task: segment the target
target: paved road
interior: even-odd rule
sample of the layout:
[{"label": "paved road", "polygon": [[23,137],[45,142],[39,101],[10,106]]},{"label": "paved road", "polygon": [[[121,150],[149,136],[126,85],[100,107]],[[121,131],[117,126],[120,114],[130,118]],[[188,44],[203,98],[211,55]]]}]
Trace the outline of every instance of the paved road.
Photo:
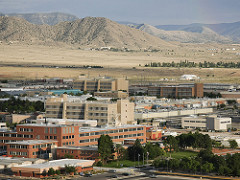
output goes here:
[{"label": "paved road", "polygon": [[[171,176],[173,177],[162,175],[157,175],[156,178],[152,178],[147,176],[142,175],[140,176],[123,176],[122,174],[116,173],[104,173],[102,174],[94,175],[91,177],[83,177],[75,178],[73,179],[84,180],[89,180],[93,179],[98,180],[111,180],[109,179],[114,180],[114,179],[123,180],[146,180],[144,179],[148,180],[153,179],[159,180],[157,179],[162,180],[177,180],[181,179],[186,180],[193,180],[193,178],[181,177],[175,177]],[[110,176],[114,175],[115,174],[119,177],[117,178],[113,178]]]}]

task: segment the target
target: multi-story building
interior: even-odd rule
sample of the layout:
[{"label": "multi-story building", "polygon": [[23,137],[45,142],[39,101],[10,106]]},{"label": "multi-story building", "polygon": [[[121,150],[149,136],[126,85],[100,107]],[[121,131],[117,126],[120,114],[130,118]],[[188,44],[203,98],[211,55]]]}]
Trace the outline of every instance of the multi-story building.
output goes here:
[{"label": "multi-story building", "polygon": [[44,159],[53,157],[52,156],[52,148],[55,148],[57,145],[57,141],[49,140],[28,140],[24,141],[20,141],[7,143],[7,155],[10,156],[14,156],[28,158],[42,158]]},{"label": "multi-story building", "polygon": [[229,128],[231,128],[231,118],[224,117],[224,118],[219,117],[216,115],[213,115],[209,116],[198,116],[186,117],[182,118],[182,127],[184,128],[191,129],[195,129],[197,128],[209,130],[225,131]]},{"label": "multi-story building", "polygon": [[125,99],[129,97],[128,94],[128,92],[118,91],[109,91],[107,92],[94,92],[94,96],[97,97],[107,98],[118,99]]},{"label": "multi-story building", "polygon": [[193,85],[169,85],[153,86],[149,86],[148,89],[148,95],[151,96],[167,97],[172,98],[186,98],[199,97],[203,97],[203,84],[201,83],[196,83]]},{"label": "multi-story building", "polygon": [[75,119],[97,120],[99,125],[112,125],[119,124],[117,125],[133,124],[135,123],[134,118],[134,104],[127,99],[122,99],[115,101],[82,101],[78,100],[70,101],[65,94],[61,97],[56,97],[47,99],[46,104],[46,117],[49,118]]},{"label": "multi-story building", "polygon": [[123,79],[123,78],[116,79],[100,78],[94,79],[82,78],[84,79],[79,79],[75,81],[74,80],[73,87],[75,89],[79,89],[83,91],[93,92],[100,91],[114,91],[123,90],[128,91],[128,80]]},{"label": "multi-story building", "polygon": [[64,146],[94,146],[98,144],[98,138],[103,134],[108,134],[112,139],[114,143],[118,143],[123,144],[125,139],[140,139],[141,142],[144,143],[146,142],[146,127],[141,125],[129,125],[114,127],[108,127],[102,128],[94,127],[96,128],[90,127],[84,127],[71,125],[71,126],[64,125],[48,124],[18,124],[15,131],[0,131],[0,149],[6,149],[7,144],[11,142],[16,142],[20,141],[33,140],[48,140],[57,141],[57,147]]}]

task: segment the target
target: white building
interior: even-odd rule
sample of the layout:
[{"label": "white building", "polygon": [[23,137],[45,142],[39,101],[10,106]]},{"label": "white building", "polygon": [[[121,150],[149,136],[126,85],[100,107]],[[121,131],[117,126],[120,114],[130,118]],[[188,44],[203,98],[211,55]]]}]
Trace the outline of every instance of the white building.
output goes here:
[{"label": "white building", "polygon": [[190,129],[194,129],[198,128],[202,129],[211,130],[221,131],[225,131],[229,128],[231,128],[231,118],[223,118],[216,116],[218,115],[213,115],[211,116],[199,116],[183,117],[181,121],[182,125],[183,128]]}]

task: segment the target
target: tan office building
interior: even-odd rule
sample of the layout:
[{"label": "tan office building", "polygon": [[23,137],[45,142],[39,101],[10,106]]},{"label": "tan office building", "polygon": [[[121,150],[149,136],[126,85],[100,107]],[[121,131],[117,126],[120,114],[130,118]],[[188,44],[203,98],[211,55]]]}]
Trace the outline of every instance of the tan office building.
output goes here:
[{"label": "tan office building", "polygon": [[120,125],[133,124],[135,123],[134,118],[134,104],[127,99],[123,99],[115,101],[75,101],[69,102],[66,95],[61,96],[63,97],[56,97],[47,99],[46,104],[46,117],[49,118],[75,119],[97,120],[99,125]]},{"label": "tan office building", "polygon": [[106,92],[94,92],[94,96],[97,97],[107,98],[120,99],[125,99],[129,97],[128,92],[118,91],[110,91]]},{"label": "tan office building", "polygon": [[113,91],[124,90],[128,91],[128,84],[129,84],[128,80],[122,79],[124,78],[114,79],[106,79],[102,78],[94,79],[89,79],[85,78],[83,79],[79,79],[74,81],[73,86],[74,89],[79,89],[85,91],[91,92],[102,91]]}]

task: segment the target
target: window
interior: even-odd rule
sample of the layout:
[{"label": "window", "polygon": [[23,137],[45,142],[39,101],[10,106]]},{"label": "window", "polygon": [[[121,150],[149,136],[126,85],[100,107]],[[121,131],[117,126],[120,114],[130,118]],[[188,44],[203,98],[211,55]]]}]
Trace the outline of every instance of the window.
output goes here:
[{"label": "window", "polygon": [[45,134],[48,134],[48,128],[45,128]]},{"label": "window", "polygon": [[45,136],[45,139],[48,139],[48,136]]}]

